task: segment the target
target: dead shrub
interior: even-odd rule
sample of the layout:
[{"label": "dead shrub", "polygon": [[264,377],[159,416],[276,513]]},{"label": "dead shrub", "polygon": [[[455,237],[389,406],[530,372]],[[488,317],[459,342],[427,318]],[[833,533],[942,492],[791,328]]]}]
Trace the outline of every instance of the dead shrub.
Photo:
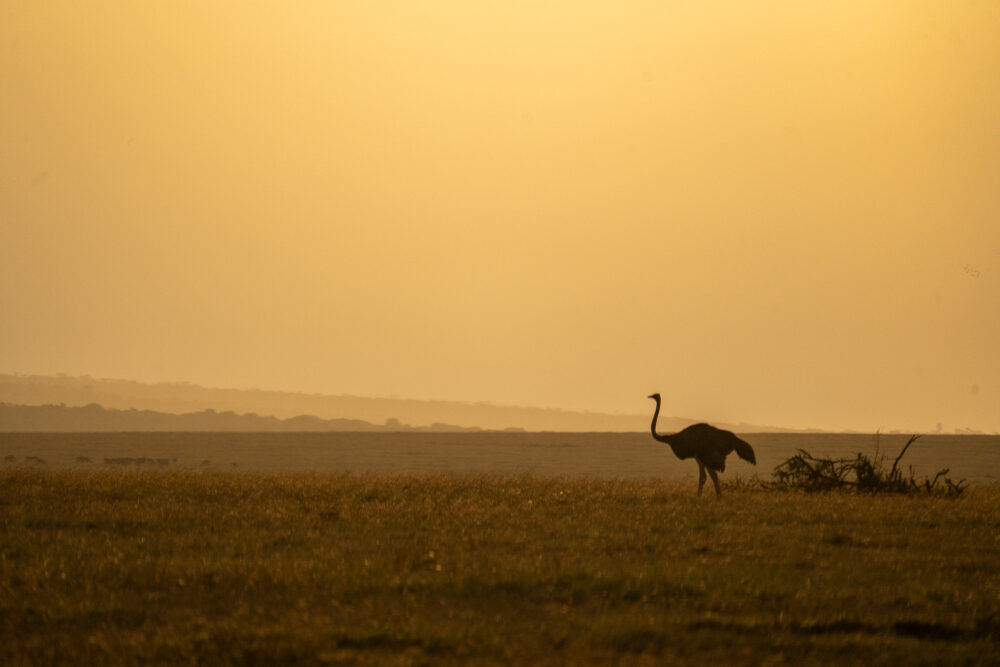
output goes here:
[{"label": "dead shrub", "polygon": [[917,479],[911,465],[905,474],[898,464],[908,449],[920,436],[913,434],[893,461],[891,468],[886,469],[885,456],[879,452],[876,440],[876,454],[871,458],[860,452],[853,458],[834,459],[814,456],[802,449],[774,469],[773,481],[761,483],[767,488],[782,490],[801,490],[809,492],[818,492],[836,490],[853,490],[859,493],[889,493],[938,495],[948,497],[959,497],[969,485],[963,479],[956,482],[945,476],[950,472],[947,468],[940,471],[932,478]]}]

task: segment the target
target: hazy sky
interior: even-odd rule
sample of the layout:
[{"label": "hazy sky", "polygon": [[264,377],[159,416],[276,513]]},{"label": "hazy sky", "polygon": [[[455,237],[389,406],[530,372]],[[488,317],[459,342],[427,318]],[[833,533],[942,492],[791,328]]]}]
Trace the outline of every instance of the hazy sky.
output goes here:
[{"label": "hazy sky", "polygon": [[660,391],[667,415],[808,427],[1000,430],[1000,3],[987,1],[697,2],[419,2],[47,2],[8,0],[0,3],[0,372],[73,374],[364,395],[451,399],[624,412],[649,412],[648,393]]}]

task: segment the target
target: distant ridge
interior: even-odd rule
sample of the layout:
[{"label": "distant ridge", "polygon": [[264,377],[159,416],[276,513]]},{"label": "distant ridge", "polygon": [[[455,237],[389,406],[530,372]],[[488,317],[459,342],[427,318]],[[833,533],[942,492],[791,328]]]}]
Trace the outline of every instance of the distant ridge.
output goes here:
[{"label": "distant ridge", "polygon": [[79,408],[60,405],[29,406],[0,403],[0,432],[283,432],[378,431],[382,432],[407,431],[462,432],[481,430],[437,423],[422,428],[402,424],[375,425],[362,420],[350,419],[321,419],[313,416],[303,415],[282,419],[250,413],[218,412],[212,409],[182,414],[130,409],[126,410],[108,409],[94,403]]},{"label": "distant ridge", "polygon": [[[61,405],[79,407],[95,404],[109,410],[131,410],[182,415],[213,410],[220,414],[265,415],[278,421],[308,415],[317,420],[353,420],[375,429],[387,424],[392,431],[409,424],[416,428],[429,428],[434,425],[446,430],[477,428],[489,430],[521,429],[531,431],[598,432],[639,432],[649,429],[650,414],[614,414],[457,402],[404,399],[369,398],[346,395],[326,395],[252,389],[246,390],[203,387],[184,382],[146,383],[116,379],[97,379],[87,376],[0,374],[0,402],[25,406]],[[721,427],[740,432],[785,432],[790,429],[744,424],[716,424]],[[660,416],[660,430],[665,431],[678,430],[697,420]]]}]

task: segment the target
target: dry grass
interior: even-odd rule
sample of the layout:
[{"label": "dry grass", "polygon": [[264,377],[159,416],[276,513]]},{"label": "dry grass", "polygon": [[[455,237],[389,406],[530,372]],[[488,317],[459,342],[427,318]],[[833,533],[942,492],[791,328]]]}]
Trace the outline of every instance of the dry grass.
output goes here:
[{"label": "dry grass", "polygon": [[787,493],[727,487],[721,500],[694,498],[694,487],[661,482],[477,476],[385,477],[265,475],[154,470],[50,471],[21,469],[0,470],[0,663],[418,664],[435,663],[724,663],[996,664],[1000,645],[1000,488],[974,487],[960,498]]}]

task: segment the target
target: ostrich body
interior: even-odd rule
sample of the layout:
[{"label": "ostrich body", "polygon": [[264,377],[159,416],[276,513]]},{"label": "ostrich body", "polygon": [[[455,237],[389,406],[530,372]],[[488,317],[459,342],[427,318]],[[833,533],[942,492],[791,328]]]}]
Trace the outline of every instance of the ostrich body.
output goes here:
[{"label": "ostrich body", "polygon": [[695,458],[699,468],[699,480],[698,493],[700,497],[706,478],[706,469],[711,477],[718,497],[722,497],[717,473],[724,471],[726,457],[735,450],[739,457],[755,465],[756,461],[754,451],[750,445],[729,431],[723,430],[704,423],[694,424],[672,435],[661,435],[656,433],[656,425],[661,403],[660,394],[656,393],[648,396],[657,402],[651,425],[652,436],[658,441],[668,444],[679,459]]}]

